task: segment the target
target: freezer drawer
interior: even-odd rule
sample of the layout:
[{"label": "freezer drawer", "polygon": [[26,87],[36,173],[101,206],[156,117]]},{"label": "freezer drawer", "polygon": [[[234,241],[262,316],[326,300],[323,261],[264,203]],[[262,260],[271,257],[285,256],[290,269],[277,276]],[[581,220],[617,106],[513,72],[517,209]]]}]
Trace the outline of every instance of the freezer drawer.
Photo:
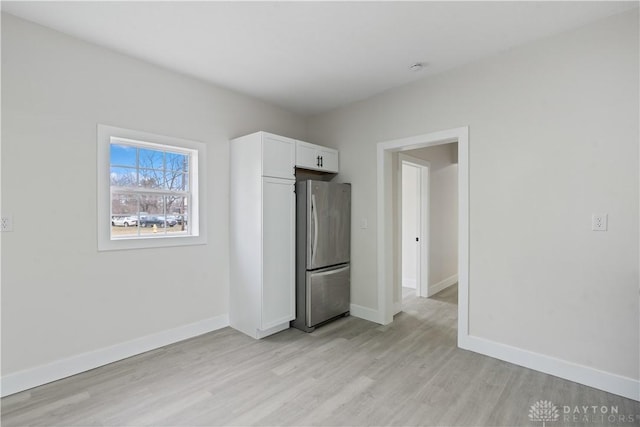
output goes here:
[{"label": "freezer drawer", "polygon": [[344,314],[350,310],[350,265],[335,268],[320,270],[306,273],[306,326],[313,327],[334,317]]}]

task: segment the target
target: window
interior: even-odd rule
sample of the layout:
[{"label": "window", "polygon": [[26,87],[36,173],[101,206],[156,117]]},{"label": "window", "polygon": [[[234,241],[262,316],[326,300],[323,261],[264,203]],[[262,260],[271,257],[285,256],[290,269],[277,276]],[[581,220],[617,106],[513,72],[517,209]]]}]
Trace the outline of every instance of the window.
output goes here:
[{"label": "window", "polygon": [[108,126],[98,125],[98,244],[100,250],[122,249],[197,244],[205,243],[201,211],[202,202],[201,197],[203,169],[200,159],[204,158],[205,144]]}]

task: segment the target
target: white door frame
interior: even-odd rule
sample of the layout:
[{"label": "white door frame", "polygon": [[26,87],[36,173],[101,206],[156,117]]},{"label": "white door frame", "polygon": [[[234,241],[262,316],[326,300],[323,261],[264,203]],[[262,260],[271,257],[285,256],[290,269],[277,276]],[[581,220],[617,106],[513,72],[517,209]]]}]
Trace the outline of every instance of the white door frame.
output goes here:
[{"label": "white door frame", "polygon": [[[430,169],[431,165],[428,161],[415,157],[401,153],[399,153],[397,169],[398,169],[397,203],[398,209],[397,216],[398,220],[397,239],[398,249],[399,247],[397,265],[401,266],[403,254],[402,255],[403,195],[402,187],[404,178],[402,165],[408,164],[417,168],[419,172],[419,217],[418,235],[419,239],[419,250],[417,259],[416,296],[421,297],[428,297],[429,259],[429,217],[430,201],[429,203]],[[400,267],[398,271],[399,278],[397,279],[399,295],[402,295],[402,270]],[[394,314],[397,314],[401,308],[401,300],[394,309]]]},{"label": "white door frame", "polygon": [[458,142],[458,281],[459,285],[458,308],[458,343],[468,336],[469,252],[469,130],[467,126],[410,137],[377,143],[377,221],[378,313],[380,323],[389,325],[393,320],[394,304],[393,297],[394,283],[397,279],[393,274],[393,235],[395,231],[393,224],[393,214],[392,153],[455,142]]}]

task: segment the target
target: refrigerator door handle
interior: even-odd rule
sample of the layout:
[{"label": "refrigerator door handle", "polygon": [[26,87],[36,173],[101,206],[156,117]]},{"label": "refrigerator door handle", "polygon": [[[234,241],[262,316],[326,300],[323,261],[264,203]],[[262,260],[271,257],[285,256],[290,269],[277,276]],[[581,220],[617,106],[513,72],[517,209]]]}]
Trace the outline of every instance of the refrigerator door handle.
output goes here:
[{"label": "refrigerator door handle", "polygon": [[317,252],[318,230],[318,219],[317,214],[315,194],[312,194],[311,199],[311,208],[314,225],[314,231],[312,243],[311,248],[311,266],[313,266],[315,262],[316,252]]}]

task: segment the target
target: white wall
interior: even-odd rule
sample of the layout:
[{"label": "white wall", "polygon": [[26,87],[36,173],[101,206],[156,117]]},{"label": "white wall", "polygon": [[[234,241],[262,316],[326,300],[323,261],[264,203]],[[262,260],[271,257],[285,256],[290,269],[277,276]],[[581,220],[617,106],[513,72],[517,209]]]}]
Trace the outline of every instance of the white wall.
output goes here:
[{"label": "white wall", "polygon": [[[639,376],[638,225],[638,157],[639,123],[638,9],[562,34],[541,40],[316,117],[309,121],[309,140],[340,148],[342,179],[353,183],[353,223],[367,217],[369,228],[354,227],[352,238],[352,303],[373,309],[378,308],[376,254],[376,143],[399,138],[469,125],[470,135],[470,273],[469,318],[471,335],[637,380]],[[595,212],[609,213],[609,232],[591,232],[591,214]]]},{"label": "white wall", "polygon": [[[64,35],[2,13],[2,210],[13,214],[15,231],[2,235],[2,371],[4,375],[214,317],[228,314],[228,139],[261,130],[298,138],[306,137],[304,119],[248,97],[223,90]],[[100,123],[204,142],[208,144],[207,245],[157,249],[97,252],[96,234],[96,125]]]},{"label": "white wall", "polygon": [[405,154],[425,160],[430,161],[429,210],[429,278],[428,285],[431,291],[437,285],[457,274],[458,239],[457,226],[458,211],[457,207],[458,185],[458,176],[456,152],[456,144],[452,143],[403,152]]}]

